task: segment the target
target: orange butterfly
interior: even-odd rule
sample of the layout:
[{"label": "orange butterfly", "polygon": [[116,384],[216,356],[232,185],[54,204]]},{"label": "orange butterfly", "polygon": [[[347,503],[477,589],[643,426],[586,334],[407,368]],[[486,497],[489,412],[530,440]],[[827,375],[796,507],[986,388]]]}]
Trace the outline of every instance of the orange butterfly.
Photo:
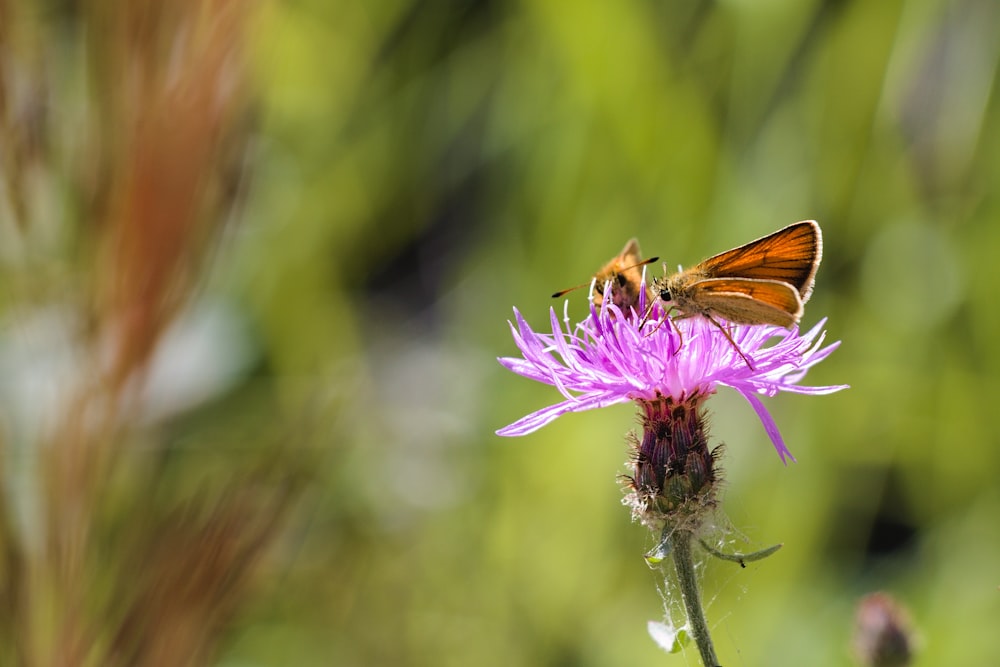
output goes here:
[{"label": "orange butterfly", "polygon": [[[605,288],[610,282],[610,300],[627,315],[632,308],[638,309],[639,298],[642,288],[642,267],[658,260],[657,256],[642,261],[637,239],[633,238],[626,243],[621,252],[607,263],[594,275],[595,291],[594,303],[599,307],[606,296]],[[588,286],[590,282],[552,294],[553,298],[558,298],[573,290]],[[652,303],[654,294],[646,287],[646,303]]]},{"label": "orange butterfly", "polygon": [[[681,312],[675,319],[701,315],[720,328],[739,352],[728,332],[716,318],[737,324],[770,324],[789,328],[798,323],[803,313],[803,306],[810,297],[822,254],[821,230],[817,222],[809,220],[795,223],[759,239],[709,258],[690,268],[654,281],[652,288],[667,308],[667,317],[673,309]],[[751,369],[753,364],[739,351]]]}]

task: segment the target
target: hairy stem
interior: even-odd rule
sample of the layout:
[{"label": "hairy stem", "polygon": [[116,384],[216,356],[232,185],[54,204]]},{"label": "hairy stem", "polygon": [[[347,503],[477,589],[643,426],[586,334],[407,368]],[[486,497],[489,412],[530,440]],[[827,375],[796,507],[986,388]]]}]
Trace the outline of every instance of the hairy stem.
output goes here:
[{"label": "hairy stem", "polygon": [[712,642],[702,606],[691,548],[692,535],[688,531],[678,530],[671,536],[672,548],[672,555],[680,589],[692,636],[698,648],[703,664],[707,667],[720,667]]}]

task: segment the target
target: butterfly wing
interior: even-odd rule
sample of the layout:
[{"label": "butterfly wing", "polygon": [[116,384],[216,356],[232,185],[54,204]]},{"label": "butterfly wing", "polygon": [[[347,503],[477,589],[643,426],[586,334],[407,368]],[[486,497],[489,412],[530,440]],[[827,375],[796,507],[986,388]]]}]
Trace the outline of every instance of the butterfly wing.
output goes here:
[{"label": "butterfly wing", "polygon": [[705,260],[696,267],[702,274],[719,278],[742,278],[786,282],[797,291],[803,304],[810,298],[816,272],[822,256],[822,240],[820,226],[814,221],[803,221],[795,223],[764,237]]},{"label": "butterfly wing", "polygon": [[641,255],[637,239],[632,237],[625,245],[619,255],[611,263],[617,263],[618,271],[641,263]]},{"label": "butterfly wing", "polygon": [[701,312],[714,313],[731,322],[741,324],[771,324],[788,328],[797,323],[801,317],[804,303],[795,288],[783,281],[736,278],[716,278],[697,281],[692,285],[689,296]]},{"label": "butterfly wing", "polygon": [[608,280],[612,280],[617,281],[626,271],[642,264],[638,242],[636,238],[632,238],[626,243],[621,252],[602,267],[594,276],[597,280],[599,287],[603,288],[603,284]]}]

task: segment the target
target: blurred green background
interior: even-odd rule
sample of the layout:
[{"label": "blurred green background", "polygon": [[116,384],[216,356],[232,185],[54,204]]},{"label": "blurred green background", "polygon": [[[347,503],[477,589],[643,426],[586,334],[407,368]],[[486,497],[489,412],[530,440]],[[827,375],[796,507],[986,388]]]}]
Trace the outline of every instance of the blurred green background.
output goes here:
[{"label": "blurred green background", "polygon": [[[539,328],[547,322],[552,292],[584,281],[635,235],[646,254],[687,265],[801,219],[818,219],[824,231],[824,258],[803,325],[828,317],[828,336],[843,346],[806,377],[806,385],[849,383],[852,389],[825,397],[785,395],[766,402],[798,462],[783,467],[749,405],[725,389],[711,401],[713,442],[726,443],[726,484],[719,521],[747,537],[729,546],[746,550],[784,542],[778,554],[744,569],[718,561],[705,562],[704,590],[718,651],[724,665],[846,665],[857,598],[873,590],[888,590],[909,607],[923,640],[916,665],[994,664],[1000,651],[1000,499],[998,290],[1000,127],[997,99],[1000,5],[990,0],[690,2],[333,2],[298,0],[244,4],[250,112],[237,203],[200,264],[178,320],[191,335],[157,339],[167,373],[154,417],[130,419],[111,489],[95,500],[94,558],[80,570],[93,598],[128,570],[115,559],[131,533],[177,505],[212,506],[217,490],[242,485],[258,467],[294,479],[295,494],[208,662],[221,665],[550,665],[695,664],[696,654],[668,656],[647,636],[646,622],[664,617],[660,575],[642,562],[653,540],[621,504],[626,432],[636,425],[631,405],[564,417],[527,438],[501,439],[493,431],[560,398],[556,391],[505,372],[494,359],[516,353],[506,322],[514,305]],[[110,268],[88,249],[101,230],[85,216],[67,176],[78,119],[99,113],[102,89],[85,87],[101,32],[94,3],[6,3],[8,53],[45,54],[50,137],[21,227],[9,201],[2,210],[4,279],[4,476],[11,533],[29,544],[39,519],[34,450],[58,415],[29,397],[68,346],[45,316],[76,282]],[[29,72],[7,91],[31,87],[31,58],[9,58],[8,71]],[[47,333],[27,348],[13,340],[31,321]],[[586,307],[582,290],[568,297],[576,315]]]}]

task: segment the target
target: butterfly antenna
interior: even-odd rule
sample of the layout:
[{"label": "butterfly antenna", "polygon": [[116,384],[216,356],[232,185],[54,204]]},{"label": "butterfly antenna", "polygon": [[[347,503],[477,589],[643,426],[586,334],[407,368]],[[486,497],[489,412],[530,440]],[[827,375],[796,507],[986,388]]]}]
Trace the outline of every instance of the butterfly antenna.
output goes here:
[{"label": "butterfly antenna", "polygon": [[559,298],[573,291],[586,287],[590,283],[585,283],[570,288],[559,291],[553,294],[551,298]]},{"label": "butterfly antenna", "polygon": [[652,257],[635,264],[624,268],[619,272],[622,272],[636,268],[642,267],[650,264],[659,260],[659,257]]}]

